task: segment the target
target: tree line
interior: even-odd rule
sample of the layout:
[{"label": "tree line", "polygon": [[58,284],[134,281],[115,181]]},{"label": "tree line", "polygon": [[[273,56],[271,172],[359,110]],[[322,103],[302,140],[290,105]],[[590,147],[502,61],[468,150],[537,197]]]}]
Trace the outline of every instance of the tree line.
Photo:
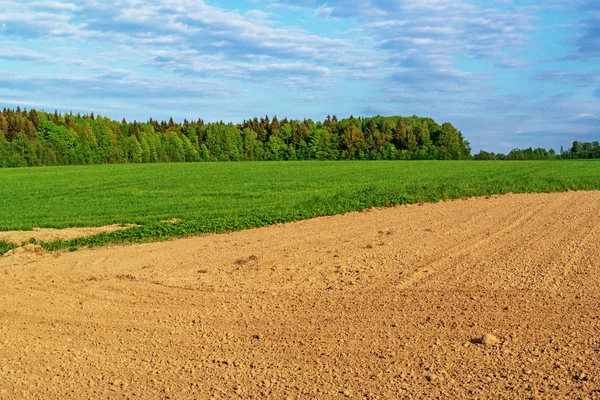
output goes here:
[{"label": "tree line", "polygon": [[349,118],[338,120],[336,116],[329,116],[322,122],[293,120],[264,117],[246,120],[239,124],[219,122],[206,123],[201,119],[176,124],[171,117],[168,121],[128,122],[124,119],[120,122],[91,113],[86,115],[21,109],[17,106],[15,110],[5,108],[0,113],[0,167],[40,166],[113,163],[142,163],[165,162],[302,160],[458,160],[466,159],[485,160],[543,160],[600,158],[600,142],[574,142],[572,147],[566,150],[562,148],[559,153],[542,148],[515,149],[506,154],[481,151],[472,157],[469,143],[453,125],[447,122],[440,125],[430,118],[413,117],[396,117]]},{"label": "tree line", "polygon": [[218,122],[206,123],[201,119],[191,122],[175,123],[172,118],[168,121],[129,122],[124,119],[120,122],[91,113],[86,115],[21,109],[17,106],[15,110],[3,109],[0,115],[0,167],[38,166],[113,163],[141,163],[164,162],[300,160],[366,160],[471,159],[469,144],[460,132],[450,123],[440,125],[430,118],[413,117],[385,117],[337,119],[329,116],[322,122],[293,120],[264,117],[246,120],[239,124]]},{"label": "tree line", "polygon": [[565,150],[561,145],[560,153],[556,153],[553,149],[548,150],[541,148],[514,149],[507,154],[488,152],[483,150],[472,157],[476,160],[546,160],[569,159],[596,159],[600,158],[600,142],[596,141],[588,142],[574,141],[571,148]]}]

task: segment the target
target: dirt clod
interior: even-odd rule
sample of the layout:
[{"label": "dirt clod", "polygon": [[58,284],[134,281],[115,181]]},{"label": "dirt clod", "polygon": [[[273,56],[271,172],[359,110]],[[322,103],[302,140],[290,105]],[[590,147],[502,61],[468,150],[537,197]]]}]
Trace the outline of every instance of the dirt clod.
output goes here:
[{"label": "dirt clod", "polygon": [[25,254],[29,253],[30,254],[42,255],[45,251],[41,246],[32,244],[26,244],[23,246],[12,249],[4,254],[4,257],[9,257],[14,255]]},{"label": "dirt clod", "polygon": [[486,346],[495,346],[501,343],[500,339],[495,336],[495,335],[488,333],[483,336],[481,340],[481,343]]}]

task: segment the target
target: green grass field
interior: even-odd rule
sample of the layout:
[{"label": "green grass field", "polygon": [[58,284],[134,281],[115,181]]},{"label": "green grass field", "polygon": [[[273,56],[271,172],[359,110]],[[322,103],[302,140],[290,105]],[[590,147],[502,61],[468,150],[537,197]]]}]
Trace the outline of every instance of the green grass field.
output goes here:
[{"label": "green grass field", "polygon": [[[109,243],[150,241],[204,233],[230,231],[378,206],[385,206],[491,194],[600,189],[600,161],[513,162],[433,161],[411,162],[338,162],[204,163],[115,165],[5,169],[0,170],[0,230],[29,230],[35,227],[99,226],[115,223],[137,223],[141,227],[85,239],[43,245],[47,248],[74,248],[84,245],[99,245]],[[179,217],[183,223],[165,224],[158,221]]]}]

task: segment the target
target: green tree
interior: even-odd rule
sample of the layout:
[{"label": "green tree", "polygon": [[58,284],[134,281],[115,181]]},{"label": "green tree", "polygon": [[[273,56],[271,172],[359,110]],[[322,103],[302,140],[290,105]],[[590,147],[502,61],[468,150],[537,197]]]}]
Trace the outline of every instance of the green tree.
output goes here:
[{"label": "green tree", "polygon": [[112,163],[116,161],[117,156],[115,147],[116,141],[106,124],[100,119],[91,119],[88,121],[93,133],[97,140],[100,162],[105,163]]},{"label": "green tree", "polygon": [[406,126],[400,118],[396,125],[395,129],[393,133],[393,143],[397,149],[406,149],[407,139]]},{"label": "green tree", "polygon": [[380,132],[380,139],[376,142],[376,146],[380,148],[381,149],[387,149],[389,144],[392,142],[393,138],[393,133],[388,120],[385,120],[382,125]]},{"label": "green tree", "polygon": [[169,132],[167,135],[168,139],[166,145],[166,149],[167,153],[168,161],[173,162],[181,162],[185,161],[185,153],[182,140],[175,132]]},{"label": "green tree", "polygon": [[412,152],[416,150],[418,146],[417,136],[416,136],[412,127],[408,127],[406,131],[406,145],[403,147]]},{"label": "green tree", "polygon": [[271,135],[268,140],[265,146],[265,150],[267,159],[272,161],[284,159],[284,155],[287,149],[285,145],[281,139],[278,135]]},{"label": "green tree", "polygon": [[432,145],[432,141],[430,137],[430,131],[428,126],[426,122],[424,121],[423,121],[420,127],[418,139],[419,145],[422,147],[428,147]]},{"label": "green tree", "polygon": [[[40,165],[40,163],[35,150],[31,143],[25,134],[19,133],[13,140],[10,145],[13,149],[13,153],[19,155],[21,159],[25,160],[26,166],[33,166]],[[18,164],[13,166],[20,166],[21,162],[19,158]]]},{"label": "green tree", "polygon": [[185,161],[190,162],[200,161],[200,156],[197,150],[196,150],[187,136],[183,135],[181,139],[183,146],[185,158]]},{"label": "green tree", "polygon": [[141,135],[139,140],[142,150],[142,162],[145,163],[150,163],[151,161],[151,151],[149,143],[145,136],[146,135]]},{"label": "green tree", "polygon": [[254,154],[254,150],[257,145],[257,133],[250,128],[245,128],[242,134],[243,147],[242,148],[243,160],[253,160]]},{"label": "green tree", "polygon": [[210,151],[209,150],[206,145],[206,144],[203,143],[201,146],[200,156],[202,161],[210,161],[211,159]]},{"label": "green tree", "polygon": [[344,147],[347,152],[349,158],[354,158],[363,147],[364,145],[364,136],[362,131],[357,126],[353,124],[349,124],[343,132],[342,138]]},{"label": "green tree", "polygon": [[310,158],[310,152],[309,148],[307,144],[304,140],[301,140],[296,150],[296,159],[301,160],[309,160]]},{"label": "green tree", "polygon": [[439,137],[439,145],[444,151],[448,153],[452,151],[455,147],[460,146],[460,139],[458,131],[449,123],[447,122],[442,125]]},{"label": "green tree", "polygon": [[143,160],[143,150],[141,145],[137,138],[135,136],[131,136],[130,139],[130,143],[131,161],[135,163],[141,163]]}]

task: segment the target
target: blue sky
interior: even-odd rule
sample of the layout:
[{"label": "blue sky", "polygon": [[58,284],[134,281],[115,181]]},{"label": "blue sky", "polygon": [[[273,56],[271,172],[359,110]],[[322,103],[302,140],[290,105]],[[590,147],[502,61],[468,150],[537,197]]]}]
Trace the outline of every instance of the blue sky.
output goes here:
[{"label": "blue sky", "polygon": [[0,106],[79,112],[93,111],[116,119],[202,119],[240,122],[245,119],[264,115],[302,119],[322,120],[329,114],[338,116],[411,115],[429,116],[440,122],[449,121],[462,131],[476,152],[481,149],[504,152],[516,147],[568,147],[573,140],[600,140],[600,0],[541,1],[393,0],[235,0],[123,0],[117,1],[79,0],[0,0]]}]

